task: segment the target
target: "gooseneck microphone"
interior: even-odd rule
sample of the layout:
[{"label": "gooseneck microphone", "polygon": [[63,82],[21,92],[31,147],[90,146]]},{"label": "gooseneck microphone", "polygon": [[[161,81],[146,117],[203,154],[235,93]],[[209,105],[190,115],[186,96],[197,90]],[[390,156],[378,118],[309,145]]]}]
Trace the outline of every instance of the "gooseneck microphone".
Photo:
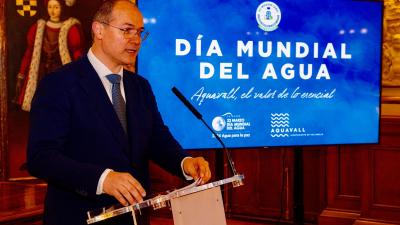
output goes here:
[{"label": "gooseneck microphone", "polygon": [[[231,157],[230,151],[228,150],[223,142],[220,138],[214,131],[204,120],[202,115],[194,107],[183,95],[176,87],[172,87],[172,91],[181,101],[194,115],[197,119],[201,120],[205,126],[209,129],[219,142],[222,146],[227,156],[232,172],[234,176],[239,176],[235,168],[234,163]],[[244,184],[240,181],[239,183],[234,183],[234,187],[243,185]]]},{"label": "gooseneck microphone", "polygon": [[[203,121],[208,128],[209,129],[214,133],[208,126],[204,121],[201,114],[197,111],[194,107],[183,95],[175,86],[174,88],[173,86],[172,91],[181,101],[196,117],[198,119],[202,121]],[[221,140],[220,143],[225,147]]]}]

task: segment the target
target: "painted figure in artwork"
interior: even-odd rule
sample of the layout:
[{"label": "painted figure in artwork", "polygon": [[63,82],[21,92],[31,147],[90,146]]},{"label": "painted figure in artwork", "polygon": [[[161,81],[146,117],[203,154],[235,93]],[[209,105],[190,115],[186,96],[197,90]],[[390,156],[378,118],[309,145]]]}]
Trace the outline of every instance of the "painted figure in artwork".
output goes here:
[{"label": "painted figure in artwork", "polygon": [[391,86],[396,87],[400,86],[400,65],[399,67],[400,59],[400,7],[399,0],[387,0],[383,2],[385,6],[384,31],[384,35],[382,65],[382,86]]},{"label": "painted figure in artwork", "polygon": [[15,103],[19,104],[24,111],[30,111],[31,101],[36,89],[37,85],[43,76],[53,71],[63,65],[79,58],[84,52],[84,42],[80,22],[75,18],[66,16],[66,9],[74,4],[76,0],[44,0],[47,8],[48,18],[44,19],[40,19],[34,24],[30,28],[27,35],[27,47],[23,56],[19,72],[17,76]]}]

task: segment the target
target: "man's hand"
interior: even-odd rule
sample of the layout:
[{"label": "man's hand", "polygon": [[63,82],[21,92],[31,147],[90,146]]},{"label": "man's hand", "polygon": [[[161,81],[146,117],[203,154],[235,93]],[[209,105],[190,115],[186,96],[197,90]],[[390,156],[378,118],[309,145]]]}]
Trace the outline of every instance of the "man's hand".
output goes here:
[{"label": "man's hand", "polygon": [[201,184],[204,184],[208,182],[211,177],[211,172],[209,167],[209,163],[202,157],[197,157],[195,158],[186,158],[183,163],[183,168],[185,173],[190,176],[195,180],[196,180],[201,177]]},{"label": "man's hand", "polygon": [[143,197],[147,194],[141,185],[132,175],[128,173],[124,173],[120,172],[110,171],[107,175],[103,183],[103,191],[107,194],[112,196],[116,198],[122,205],[126,206],[134,204],[143,201]]}]

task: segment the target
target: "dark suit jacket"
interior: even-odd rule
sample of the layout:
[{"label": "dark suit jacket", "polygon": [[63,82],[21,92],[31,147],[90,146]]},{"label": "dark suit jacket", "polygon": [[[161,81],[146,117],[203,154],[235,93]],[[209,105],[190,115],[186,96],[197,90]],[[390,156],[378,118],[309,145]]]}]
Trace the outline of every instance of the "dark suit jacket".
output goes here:
[{"label": "dark suit jacket", "polygon": [[76,61],[64,66],[56,72],[46,75],[38,87],[32,103],[30,132],[28,148],[28,168],[31,174],[48,181],[48,189],[45,204],[45,224],[57,225],[62,224],[75,225],[86,224],[86,211],[118,203],[115,199],[106,195],[96,195],[96,190],[99,178],[107,167],[120,172],[129,172],[148,190],[149,182],[148,161],[152,160],[174,174],[182,176],[180,162],[186,155],[165,126],[158,111],[155,99],[149,84],[146,80],[138,75],[125,71],[123,79],[126,99],[128,134],[124,132],[103,85],[86,56]]}]

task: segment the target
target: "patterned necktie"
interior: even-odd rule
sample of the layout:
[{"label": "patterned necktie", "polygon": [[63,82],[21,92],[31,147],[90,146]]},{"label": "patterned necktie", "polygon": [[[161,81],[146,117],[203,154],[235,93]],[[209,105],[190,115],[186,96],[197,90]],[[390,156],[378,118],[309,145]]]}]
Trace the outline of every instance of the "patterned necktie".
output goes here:
[{"label": "patterned necktie", "polygon": [[126,111],[126,107],[125,102],[121,93],[120,84],[121,80],[121,76],[118,74],[111,74],[106,76],[106,77],[110,82],[112,85],[112,102],[116,113],[118,117],[125,132],[127,133]]}]

